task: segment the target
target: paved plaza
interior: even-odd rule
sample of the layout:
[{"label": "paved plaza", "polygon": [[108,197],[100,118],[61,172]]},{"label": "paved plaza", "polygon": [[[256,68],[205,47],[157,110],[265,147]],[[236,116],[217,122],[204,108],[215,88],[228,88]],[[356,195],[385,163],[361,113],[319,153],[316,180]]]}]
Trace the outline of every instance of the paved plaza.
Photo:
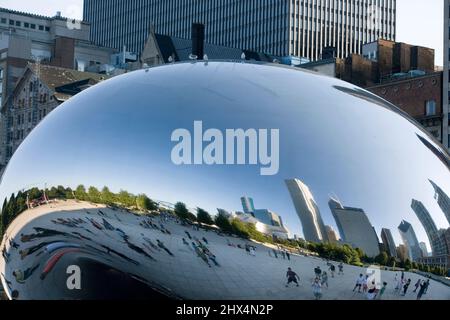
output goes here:
[{"label": "paved plaza", "polygon": [[[9,263],[0,258],[0,268],[3,284],[10,294],[15,290],[20,299],[55,299],[68,298],[72,299],[95,298],[88,294],[93,283],[84,284],[81,290],[68,291],[66,284],[67,275],[66,270],[69,265],[80,265],[83,274],[90,274],[83,271],[94,261],[125,273],[172,298],[193,299],[263,299],[314,299],[311,285],[316,267],[328,272],[328,288],[322,288],[322,299],[333,300],[367,300],[366,294],[351,291],[359,275],[373,272],[364,268],[344,264],[344,274],[332,277],[325,260],[315,257],[291,254],[290,260],[279,255],[276,259],[268,246],[233,237],[223,236],[214,231],[197,230],[190,226],[183,226],[174,218],[141,216],[121,210],[84,202],[60,201],[26,211],[13,222],[3,240],[1,249],[5,248]],[[395,290],[396,280],[401,273],[381,270],[379,281],[389,283],[382,299],[416,299],[417,293],[413,293],[415,282],[423,277],[413,273],[405,273],[405,278],[412,281],[405,297]],[[429,288],[421,300],[450,299],[450,286],[431,280]],[[286,287],[286,272],[289,267],[299,275],[300,281],[298,287],[291,283],[290,287]],[[196,251],[199,242],[206,247],[215,259],[208,259]],[[256,247],[254,256],[244,249],[246,244]],[[95,283],[96,286],[107,286],[107,283]],[[89,277],[89,282],[95,281],[95,277]],[[23,275],[17,278],[13,272]],[[338,272],[337,263],[333,262]]]}]

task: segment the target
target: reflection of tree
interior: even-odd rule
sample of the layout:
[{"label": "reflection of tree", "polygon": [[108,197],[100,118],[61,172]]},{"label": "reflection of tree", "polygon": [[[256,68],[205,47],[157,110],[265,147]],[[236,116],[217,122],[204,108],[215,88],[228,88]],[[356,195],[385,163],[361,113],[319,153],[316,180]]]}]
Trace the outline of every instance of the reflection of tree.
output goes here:
[{"label": "reflection of tree", "polygon": [[100,191],[91,185],[86,192],[84,185],[80,185],[74,190],[61,186],[53,187],[49,189],[43,190],[35,188],[22,192],[18,192],[17,195],[11,195],[10,199],[5,199],[2,207],[0,224],[0,234],[2,237],[11,222],[20,214],[26,210],[46,203],[50,200],[64,200],[75,199],[81,201],[88,201],[96,203],[128,208],[143,212],[148,212],[158,210],[158,205],[145,194],[134,195],[122,189],[119,193],[112,193],[107,186]]}]

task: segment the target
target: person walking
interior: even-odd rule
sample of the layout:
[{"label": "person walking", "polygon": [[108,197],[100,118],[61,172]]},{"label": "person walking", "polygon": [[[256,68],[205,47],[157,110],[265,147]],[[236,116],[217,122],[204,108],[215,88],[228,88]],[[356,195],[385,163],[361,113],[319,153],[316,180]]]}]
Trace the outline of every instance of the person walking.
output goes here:
[{"label": "person walking", "polygon": [[376,296],[377,292],[375,281],[373,281],[368,285],[367,298],[369,300],[374,300]]},{"label": "person walking", "polygon": [[317,276],[312,283],[312,288],[315,299],[315,300],[319,300],[321,298],[322,294],[320,279]]},{"label": "person walking", "polygon": [[315,276],[318,278],[320,278],[322,273],[322,271],[320,267],[318,265],[314,270]]},{"label": "person walking", "polygon": [[369,277],[370,276],[366,275],[363,280],[362,287],[363,294],[364,293],[366,293],[368,289]]},{"label": "person walking", "polygon": [[330,265],[329,269],[331,273],[331,277],[334,278],[335,271],[335,267],[334,264],[330,264]]},{"label": "person walking", "polygon": [[428,278],[425,284],[426,285],[424,290],[423,294],[426,294],[429,288],[430,282],[430,281]]},{"label": "person walking", "polygon": [[415,288],[413,292],[415,293],[420,286],[422,281],[420,280],[422,279],[418,279],[418,280],[415,285]]},{"label": "person walking", "polygon": [[322,275],[322,279],[321,284],[323,287],[325,284],[328,289],[328,277],[327,272],[323,271]]},{"label": "person walking", "polygon": [[286,255],[288,260],[290,261],[290,254],[287,250],[286,252]]},{"label": "person walking", "polygon": [[408,279],[404,286],[403,287],[403,294],[401,295],[405,296],[410,284],[411,284],[411,279]]},{"label": "person walking", "polygon": [[361,291],[361,288],[364,281],[364,277],[363,274],[360,274],[356,281],[355,288],[354,286],[353,293],[358,287],[358,293],[362,292]]},{"label": "person walking", "polygon": [[344,274],[343,269],[343,263],[341,262],[338,266],[339,270],[338,274],[341,275],[343,275]]},{"label": "person walking", "polygon": [[299,284],[297,280],[297,279],[300,280],[299,276],[289,267],[287,273],[286,272],[287,282],[286,287],[289,287],[289,284],[292,282],[294,282],[298,288]]},{"label": "person walking", "polygon": [[381,300],[384,293],[386,289],[387,285],[387,283],[385,282],[383,282],[383,286],[382,287],[378,293],[377,295],[377,299]]},{"label": "person walking", "polygon": [[422,297],[426,289],[427,285],[425,281],[422,281],[421,285],[420,283],[420,288],[418,293],[417,296],[417,300],[420,300]]}]

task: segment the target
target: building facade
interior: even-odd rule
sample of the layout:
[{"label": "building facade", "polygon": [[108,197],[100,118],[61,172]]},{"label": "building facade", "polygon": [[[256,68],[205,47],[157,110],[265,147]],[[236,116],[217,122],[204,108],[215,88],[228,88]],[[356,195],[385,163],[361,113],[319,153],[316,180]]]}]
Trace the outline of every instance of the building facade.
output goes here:
[{"label": "building facade", "polygon": [[444,61],[443,84],[443,102],[444,116],[443,121],[445,125],[445,132],[443,141],[443,145],[450,151],[450,109],[449,105],[450,101],[450,0],[444,0],[444,6],[443,10],[444,18],[444,55]]},{"label": "building facade", "polygon": [[431,180],[429,180],[435,191],[435,198],[439,206],[445,215],[450,225],[450,198],[436,183]]},{"label": "building facade", "polygon": [[384,228],[383,228],[381,232],[381,236],[382,242],[388,254],[392,257],[396,258],[397,256],[397,251],[396,247],[395,242],[390,229]]},{"label": "building facade", "polygon": [[335,230],[330,226],[327,225],[325,226],[326,230],[329,243],[330,242],[334,242],[334,243],[338,242],[339,238]]},{"label": "building facade", "polygon": [[104,46],[119,48],[124,46],[137,53],[141,53],[151,27],[158,33],[187,39],[191,38],[191,26],[194,22],[206,25],[206,41],[213,44],[267,53],[279,56],[296,56],[316,60],[320,58],[324,48],[334,47],[338,57],[345,57],[352,53],[362,53],[362,45],[380,38],[395,40],[396,20],[396,0],[273,0],[251,1],[225,0],[198,1],[190,0],[149,0],[135,1],[127,3],[113,0],[96,1],[92,0],[84,0],[84,20],[92,24],[91,34],[93,41]]},{"label": "building facade", "polygon": [[6,138],[4,142],[8,153],[12,155],[27,136],[46,116],[62,103],[79,92],[106,79],[105,75],[77,71],[69,69],[37,64],[33,63],[28,65],[13,91],[8,97],[1,111],[3,123],[2,124],[7,126]]},{"label": "building facade", "polygon": [[251,213],[256,210],[255,209],[253,199],[249,197],[241,197],[241,203],[245,214],[246,213]]},{"label": "building facade", "polygon": [[359,248],[364,251],[365,254],[370,257],[375,257],[380,253],[378,237],[364,210],[358,208],[344,207],[338,200],[331,199],[329,203],[330,208],[339,230],[341,239],[345,243],[349,244],[355,248]]},{"label": "building facade", "polygon": [[312,242],[324,242],[328,241],[325,226],[322,219],[319,208],[314,199],[313,195],[308,186],[298,179],[292,179],[285,181],[298,216],[299,216],[302,226],[305,240]]},{"label": "building facade", "polygon": [[447,249],[444,243],[439,235],[439,231],[429,212],[425,207],[422,202],[412,199],[411,207],[415,213],[422,225],[426,233],[430,243],[432,251],[432,255],[440,255],[447,254]]},{"label": "building facade", "polygon": [[443,72],[438,72],[425,74],[417,73],[409,73],[378,85],[366,88],[370,91],[390,102],[398,107],[415,119],[432,135],[441,143],[445,135],[444,114],[442,96]]},{"label": "building facade", "polygon": [[[0,103],[3,113],[14,106],[10,104],[5,106],[6,100],[13,92],[18,81],[23,74],[29,62],[38,62],[42,65],[48,65],[82,71],[86,71],[92,68],[111,63],[111,56],[117,52],[113,49],[94,45],[89,41],[90,33],[90,26],[86,23],[73,21],[62,17],[58,14],[53,17],[48,17],[36,15],[0,8]],[[1,116],[0,135],[0,171],[3,170],[12,155],[11,150],[7,145],[8,136],[12,130],[8,126],[10,122]]]},{"label": "building facade", "polygon": [[422,251],[418,240],[414,230],[411,224],[407,221],[403,220],[398,227],[400,234],[407,251],[407,257],[412,261],[416,261],[422,257]]}]

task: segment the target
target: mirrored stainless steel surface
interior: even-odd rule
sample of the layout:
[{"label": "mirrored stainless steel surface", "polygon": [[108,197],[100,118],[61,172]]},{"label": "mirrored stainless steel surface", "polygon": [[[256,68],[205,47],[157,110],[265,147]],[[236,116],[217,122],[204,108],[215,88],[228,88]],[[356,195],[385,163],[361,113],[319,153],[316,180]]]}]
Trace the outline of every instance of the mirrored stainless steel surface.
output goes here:
[{"label": "mirrored stainless steel surface", "polygon": [[[41,122],[15,153],[1,180],[0,199],[4,201],[3,214],[9,213],[12,221],[3,239],[0,266],[2,282],[10,298],[29,299],[92,299],[104,297],[135,297],[195,299],[310,299],[314,297],[311,284],[316,266],[328,271],[329,265],[306,249],[258,242],[229,235],[214,226],[197,227],[171,213],[176,203],[181,201],[193,215],[200,207],[214,216],[220,214],[230,220],[254,224],[258,233],[281,238],[302,239],[312,243],[335,243],[361,249],[370,260],[384,251],[395,258],[419,262],[425,257],[450,255],[450,156],[427,132],[400,110],[373,94],[345,82],[292,68],[248,63],[199,61],[165,66],[134,72],[105,81],[77,95],[56,109]],[[367,272],[367,267],[352,266],[344,260],[344,274],[329,279],[330,290],[322,289],[324,299],[345,299],[362,298],[351,291],[359,274]],[[382,270],[375,283],[379,290],[385,280],[388,284],[386,299],[401,297],[394,290],[398,272]],[[158,204],[159,209],[145,215],[131,195],[145,194]],[[433,280],[428,299],[450,299],[450,287]],[[300,276],[300,288],[285,287],[288,266]],[[77,284],[67,271],[68,266],[79,266],[82,274],[81,289],[70,289]],[[421,276],[407,273],[414,283]],[[332,263],[338,266],[341,258],[335,257]]]}]

